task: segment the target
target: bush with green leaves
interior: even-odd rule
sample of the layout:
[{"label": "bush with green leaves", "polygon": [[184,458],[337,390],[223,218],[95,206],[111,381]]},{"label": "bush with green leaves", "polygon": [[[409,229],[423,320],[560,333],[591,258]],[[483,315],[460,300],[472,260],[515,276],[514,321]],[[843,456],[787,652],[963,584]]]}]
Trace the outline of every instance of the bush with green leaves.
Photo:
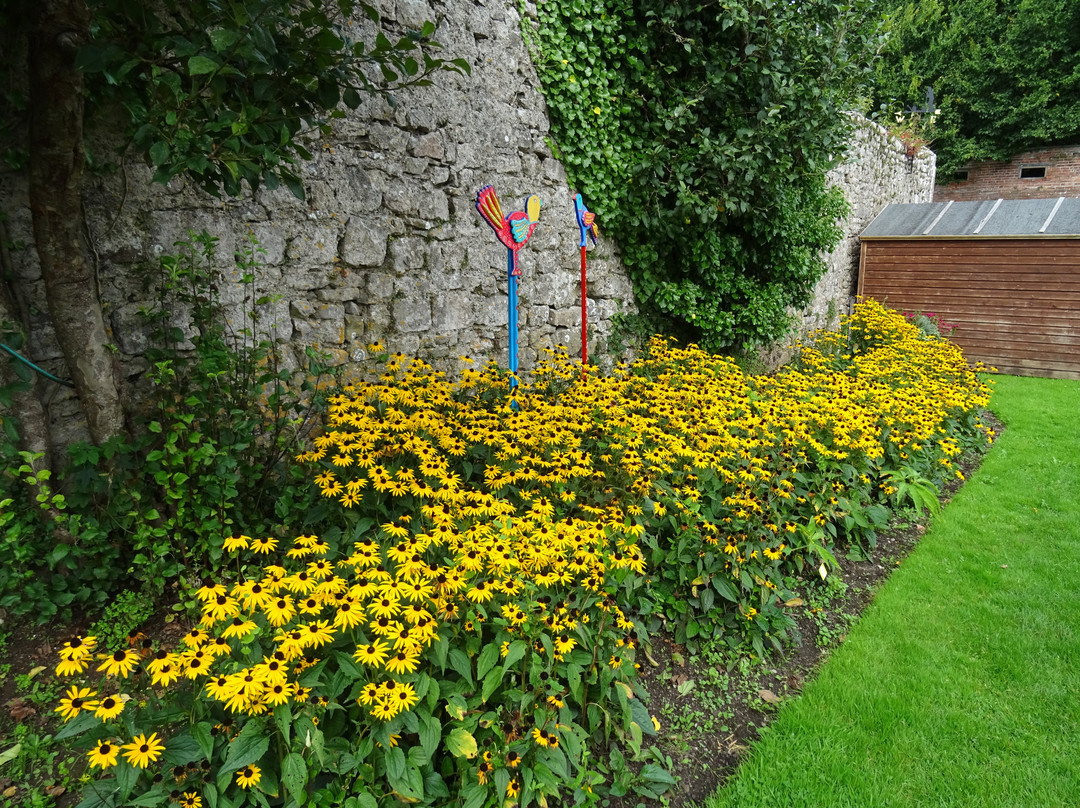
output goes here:
[{"label": "bush with green leaves", "polygon": [[550,0],[538,5],[538,24],[525,23],[552,120],[553,145],[603,230],[617,241],[649,327],[698,341],[708,350],[734,349],[783,337],[791,325],[787,307],[806,305],[813,285],[824,271],[823,254],[841,237],[836,222],[846,209],[841,191],[826,186],[825,173],[843,153],[849,124],[843,110],[852,102],[866,73],[876,25],[871,3],[865,1],[780,3],[751,0],[719,4],[649,0]]},{"label": "bush with green leaves", "polygon": [[237,255],[243,302],[237,326],[231,325],[219,301],[222,281],[214,267],[215,238],[192,234],[175,255],[163,257],[147,279],[157,301],[145,310],[152,332],[149,404],[134,438],[116,438],[99,447],[85,442],[70,446],[68,467],[56,477],[34,466],[36,458],[19,455],[9,437],[4,444],[6,467],[0,478],[0,498],[11,562],[0,575],[0,604],[17,614],[35,614],[43,620],[69,611],[72,606],[100,606],[115,588],[136,587],[151,596],[161,596],[170,585],[198,579],[221,564],[223,538],[235,532],[302,531],[313,503],[310,485],[291,459],[311,427],[318,410],[319,388],[335,375],[315,351],[308,351],[306,368],[298,372],[283,366],[281,346],[260,330],[259,313],[271,299],[257,293],[260,248],[252,241]]}]

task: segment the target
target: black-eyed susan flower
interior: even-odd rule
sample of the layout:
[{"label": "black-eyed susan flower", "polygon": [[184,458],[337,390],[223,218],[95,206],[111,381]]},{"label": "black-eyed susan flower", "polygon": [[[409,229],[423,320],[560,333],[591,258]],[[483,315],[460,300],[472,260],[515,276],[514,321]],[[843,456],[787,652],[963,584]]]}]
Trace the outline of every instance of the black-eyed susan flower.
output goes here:
[{"label": "black-eyed susan flower", "polygon": [[93,767],[104,769],[114,766],[117,762],[118,756],[120,752],[120,747],[109,739],[99,740],[90,750],[88,754],[89,764]]},{"label": "black-eyed susan flower", "polygon": [[96,637],[92,636],[83,637],[73,636],[60,647],[59,654],[62,660],[72,660],[83,659],[91,656],[97,643]]},{"label": "black-eyed susan flower", "polygon": [[281,627],[285,625],[295,616],[296,612],[294,602],[290,596],[285,595],[269,601],[264,608],[264,612],[271,625],[275,627]]},{"label": "black-eyed susan flower", "polygon": [[229,624],[223,631],[222,636],[227,639],[241,639],[258,628],[257,624],[250,620],[237,616]]},{"label": "black-eyed susan flower", "polygon": [[110,655],[98,655],[102,662],[97,669],[109,676],[117,676],[121,678],[127,678],[138,664],[140,660],[140,654],[133,649],[118,650]]},{"label": "black-eyed susan flower", "polygon": [[155,732],[148,737],[143,734],[136,735],[131,742],[122,746],[121,751],[125,759],[136,768],[143,769],[158,760],[163,752],[165,747]]},{"label": "black-eyed susan flower", "polygon": [[371,667],[381,667],[389,655],[390,647],[381,640],[378,639],[371,643],[358,645],[353,655],[356,661]]},{"label": "black-eyed susan flower", "polygon": [[94,697],[98,694],[89,688],[71,687],[60,701],[54,712],[60,713],[65,721],[75,717],[84,710],[94,710],[97,706],[97,702]]},{"label": "black-eyed susan flower", "polygon": [[243,535],[231,536],[224,539],[223,544],[223,549],[227,552],[234,552],[240,550],[245,550],[249,548],[250,537]]},{"label": "black-eyed susan flower", "polygon": [[398,712],[409,710],[419,701],[413,685],[406,683],[400,685],[391,696],[387,696],[388,700],[393,701],[397,708]]},{"label": "black-eyed susan flower", "polygon": [[355,603],[348,601],[343,601],[338,607],[334,617],[333,626],[337,628],[351,629],[365,622],[363,607]]},{"label": "black-eyed susan flower", "polygon": [[419,663],[419,650],[414,647],[407,649],[402,649],[388,658],[384,664],[385,669],[400,675],[415,671]]},{"label": "black-eyed susan flower", "polygon": [[210,637],[207,631],[199,627],[195,627],[186,633],[183,638],[184,644],[190,648],[198,647],[209,641]]},{"label": "black-eyed susan flower", "polygon": [[56,675],[61,676],[70,676],[82,673],[89,667],[90,657],[77,657],[79,658],[62,659],[55,668]]},{"label": "black-eyed susan flower", "polygon": [[256,784],[261,780],[261,770],[258,766],[250,765],[245,767],[237,772],[236,782],[242,789],[247,789]]},{"label": "black-eyed susan flower", "polygon": [[124,710],[124,701],[122,697],[118,695],[104,696],[97,705],[94,711],[95,716],[103,721],[110,720],[118,716]]},{"label": "black-eyed susan flower", "polygon": [[249,544],[251,550],[257,553],[264,554],[268,554],[272,552],[277,548],[278,542],[276,538],[268,537],[253,538]]}]

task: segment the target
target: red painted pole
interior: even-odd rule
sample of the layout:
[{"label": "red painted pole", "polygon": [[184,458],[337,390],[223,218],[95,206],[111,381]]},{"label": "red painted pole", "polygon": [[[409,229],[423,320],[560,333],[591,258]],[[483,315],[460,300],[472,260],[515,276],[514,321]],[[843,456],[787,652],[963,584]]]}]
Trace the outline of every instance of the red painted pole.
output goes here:
[{"label": "red painted pole", "polygon": [[581,252],[581,360],[583,368],[583,376],[585,366],[587,363],[587,302],[586,279],[586,247],[583,243],[580,248]]}]

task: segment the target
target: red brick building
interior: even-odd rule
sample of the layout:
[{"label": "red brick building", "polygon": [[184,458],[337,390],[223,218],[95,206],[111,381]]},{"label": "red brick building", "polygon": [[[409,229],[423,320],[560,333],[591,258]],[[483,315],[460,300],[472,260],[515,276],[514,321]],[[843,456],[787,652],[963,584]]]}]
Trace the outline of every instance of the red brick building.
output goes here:
[{"label": "red brick building", "polygon": [[953,178],[939,177],[939,183],[951,179],[947,184],[937,184],[933,201],[974,201],[998,199],[1030,199],[1068,197],[1080,197],[1080,145],[1042,148],[1018,154],[1009,161],[990,161],[972,164],[959,170]]}]

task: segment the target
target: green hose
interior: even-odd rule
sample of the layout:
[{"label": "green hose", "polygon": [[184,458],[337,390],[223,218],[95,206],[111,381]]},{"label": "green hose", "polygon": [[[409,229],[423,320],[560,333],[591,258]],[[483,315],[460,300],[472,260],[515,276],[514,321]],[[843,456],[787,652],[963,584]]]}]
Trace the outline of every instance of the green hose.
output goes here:
[{"label": "green hose", "polygon": [[0,343],[0,347],[35,371],[49,379],[70,388],[75,388],[73,383],[59,378],[41,368],[5,344]]}]

